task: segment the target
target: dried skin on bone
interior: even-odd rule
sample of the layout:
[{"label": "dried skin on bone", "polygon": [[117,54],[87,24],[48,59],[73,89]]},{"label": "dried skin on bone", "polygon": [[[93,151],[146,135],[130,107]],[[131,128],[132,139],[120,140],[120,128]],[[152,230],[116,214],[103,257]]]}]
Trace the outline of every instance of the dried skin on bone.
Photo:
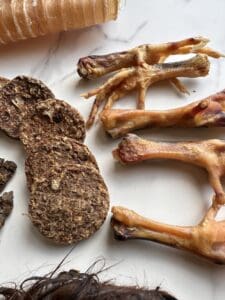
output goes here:
[{"label": "dried skin on bone", "polygon": [[225,221],[216,221],[215,218],[216,209],[212,206],[202,221],[197,226],[179,226],[169,225],[146,218],[139,215],[133,211],[122,207],[113,207],[112,210],[113,215],[112,222],[112,226],[115,238],[119,240],[137,239],[141,239],[153,241],[159,243],[173,247],[185,250],[205,258],[215,263],[221,264],[225,264]]},{"label": "dried skin on bone", "polygon": [[199,101],[194,102],[188,105],[174,109],[157,111],[139,110],[129,110],[115,109],[102,111],[101,120],[105,131],[115,138],[125,135],[127,133],[140,129],[156,127],[161,128],[170,127],[183,128],[206,127],[225,127],[225,90],[222,91]]},{"label": "dried skin on bone", "polygon": [[191,142],[184,142],[170,143],[156,142],[142,139],[133,134],[128,134],[119,145],[118,148],[113,151],[114,157],[122,163],[126,164],[142,162],[142,161],[156,159],[169,159],[181,161],[199,166],[205,169],[208,173],[210,182],[215,192],[215,201],[221,205],[225,204],[225,194],[221,182],[221,178],[225,173],[225,141],[221,140],[211,140]]},{"label": "dried skin on bone", "polygon": [[81,58],[78,62],[77,71],[80,76],[86,79],[94,79],[105,75],[112,72],[117,71],[121,69],[139,65],[141,63],[146,63],[150,65],[156,64],[163,61],[171,55],[181,54],[196,53],[201,53],[216,58],[223,56],[222,54],[210,48],[206,47],[209,40],[203,37],[195,37],[174,42],[155,44],[151,44],[141,45],[127,51],[113,53],[105,55],[93,55]]},{"label": "dried skin on bone", "polygon": [[144,239],[157,242],[174,247],[187,250],[217,263],[225,264],[225,221],[216,221],[216,217],[219,210],[225,203],[225,193],[221,183],[221,178],[225,173],[225,141],[219,140],[211,140],[194,142],[163,143],[144,140],[134,135],[127,135],[122,141],[113,153],[115,158],[119,160],[121,163],[128,164],[141,162],[146,160],[157,159],[171,159],[181,161],[199,166],[203,168],[208,172],[210,184],[214,190],[215,194],[212,201],[212,205],[198,225],[185,227],[169,225],[154,221],[143,217],[128,209],[121,207],[115,207],[112,209],[113,215],[112,225],[116,238],[123,240],[130,239]]},{"label": "dried skin on bone", "polygon": [[[137,89],[138,93],[137,106],[138,109],[145,109],[145,95],[149,87],[156,82],[171,79],[176,79],[176,77],[184,77],[193,78],[206,76],[209,72],[210,64],[207,56],[202,54],[194,57],[188,60],[178,62],[157,64],[153,65],[143,64],[137,67],[124,68],[110,79],[102,86],[83,95],[83,97],[88,98],[92,96],[96,96],[87,124],[89,128],[93,123],[100,106],[107,99],[103,109],[111,109],[114,103],[119,99],[133,90]],[[175,85],[182,93],[186,91],[184,86],[180,84]]]},{"label": "dried skin on bone", "polygon": [[[105,84],[110,86],[108,92],[105,90],[106,86],[104,86],[89,93],[82,95],[87,98],[93,95],[97,95],[94,103],[87,123],[87,127],[91,127],[94,122],[97,113],[102,102],[107,101],[104,109],[112,107],[113,103],[133,89],[138,89],[138,94],[137,109],[144,109],[146,91],[149,85],[153,83],[147,84],[146,71],[149,65],[162,64],[170,55],[194,53],[203,54],[216,58],[220,58],[224,55],[206,46],[209,40],[203,37],[196,37],[182,40],[175,42],[142,45],[127,51],[120,52],[97,56],[89,56],[79,59],[77,71],[80,76],[87,79],[92,79],[100,77],[111,72],[118,71],[118,73],[110,80]],[[169,80],[181,93],[188,93],[186,87],[176,78],[174,73],[174,77],[170,77],[164,78]]]}]

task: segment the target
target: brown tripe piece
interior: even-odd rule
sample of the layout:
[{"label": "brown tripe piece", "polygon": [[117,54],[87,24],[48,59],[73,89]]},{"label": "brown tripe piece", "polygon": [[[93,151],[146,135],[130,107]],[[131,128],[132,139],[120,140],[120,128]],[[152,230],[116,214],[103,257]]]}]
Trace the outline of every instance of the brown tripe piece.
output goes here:
[{"label": "brown tripe piece", "polygon": [[10,161],[4,161],[4,159],[0,158],[0,193],[2,192],[8,182],[12,177],[14,174],[16,170],[17,166],[14,162]]},{"label": "brown tripe piece", "polygon": [[30,77],[22,76],[18,76],[12,80],[7,84],[0,90],[0,108],[1,106],[0,115],[0,128],[8,135],[13,138],[19,138],[19,128],[22,120],[33,106],[33,105],[42,100],[50,98],[54,98],[53,93],[49,90],[47,86],[40,81]]},{"label": "brown tripe piece", "polygon": [[96,232],[102,225],[106,217],[109,207],[109,197],[107,188],[100,174],[95,168],[79,165],[75,166],[69,166],[63,170],[60,168],[50,175],[43,181],[37,182],[34,191],[30,194],[29,213],[31,221],[35,225],[42,235],[58,244],[71,244],[86,239]]},{"label": "brown tripe piece", "polygon": [[83,142],[85,138],[85,123],[82,117],[78,111],[67,103],[63,101],[54,99],[49,99],[37,104],[34,108],[33,112],[25,118],[21,126],[20,131],[20,138],[24,145],[26,149],[33,146],[35,143],[39,142],[44,138],[48,139],[57,135],[60,136],[66,136],[74,139],[78,141]]},{"label": "brown tripe piece", "polygon": [[5,192],[0,198],[0,229],[2,228],[4,224],[6,219],[10,214],[12,210],[13,206],[13,193],[12,191],[10,192]]},{"label": "brown tripe piece", "polygon": [[0,77],[0,89],[6,85],[6,84],[10,82],[10,80],[6,78],[2,77]]},{"label": "brown tripe piece", "polygon": [[58,136],[49,140],[44,139],[37,144],[36,143],[34,148],[29,148],[28,154],[25,163],[25,170],[27,179],[28,187],[30,190],[33,181],[37,180],[41,181],[41,178],[47,178],[47,174],[56,168],[59,167],[70,164],[78,164],[96,168],[94,169],[99,170],[97,163],[95,158],[86,145],[80,143],[73,139],[65,137]]}]

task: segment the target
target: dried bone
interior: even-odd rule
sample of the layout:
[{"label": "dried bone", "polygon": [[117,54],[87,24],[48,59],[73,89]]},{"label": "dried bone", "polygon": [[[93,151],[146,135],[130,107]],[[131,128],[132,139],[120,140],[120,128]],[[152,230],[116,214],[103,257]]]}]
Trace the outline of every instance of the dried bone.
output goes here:
[{"label": "dried bone", "polygon": [[101,115],[101,119],[104,129],[114,138],[125,135],[127,133],[140,129],[158,127],[158,128],[173,127],[191,128],[196,127],[225,127],[225,90],[222,91],[199,101],[194,102],[188,105],[174,109],[166,110],[148,111],[150,110],[124,110],[120,109],[104,110]]},{"label": "dried bone", "polygon": [[220,205],[225,205],[225,193],[221,181],[221,177],[225,175],[225,141],[216,139],[210,140],[190,142],[180,142],[174,143],[156,142],[142,139],[133,134],[129,134],[122,140],[117,149],[113,150],[114,157],[122,163],[126,164],[142,162],[142,161],[156,159],[169,159],[176,160],[196,165],[206,169],[209,175],[210,183],[215,192],[215,204]]},{"label": "dried bone", "polygon": [[141,239],[153,241],[173,247],[185,250],[203,257],[215,263],[225,264],[225,221],[216,221],[215,217],[217,209],[212,206],[202,221],[197,226],[179,226],[169,225],[146,218],[139,215],[133,211],[122,207],[113,207],[112,210],[113,214],[112,225],[114,232],[115,238],[120,240],[137,239]]},{"label": "dried bone", "polygon": [[134,135],[128,135],[120,144],[118,148],[114,151],[114,156],[121,162],[127,164],[140,162],[153,159],[172,159],[199,166],[207,170],[210,183],[215,192],[211,206],[199,224],[195,226],[189,226],[185,227],[168,225],[145,218],[126,208],[118,207],[113,207],[113,220],[112,224],[115,235],[118,239],[145,239],[154,241],[174,247],[187,250],[217,263],[225,264],[225,221],[216,221],[216,217],[219,210],[225,203],[225,193],[220,179],[225,175],[225,141],[219,140],[211,140],[195,142],[162,143],[144,140]]},{"label": "dried bone", "polygon": [[93,55],[81,58],[78,63],[77,69],[78,73],[82,78],[89,79],[94,79],[100,77],[104,75],[121,69],[139,65],[141,63],[146,63],[150,65],[156,64],[162,62],[171,55],[181,54],[196,53],[201,53],[216,58],[223,56],[222,54],[210,48],[206,47],[209,40],[203,37],[195,37],[174,42],[155,44],[147,44],[136,47],[127,51],[113,53],[105,55]]},{"label": "dried bone", "polygon": [[111,109],[114,103],[119,99],[137,88],[138,92],[137,109],[145,109],[145,97],[147,90],[153,83],[164,80],[173,79],[173,82],[180,91],[181,92],[186,92],[185,87],[181,84],[177,84],[176,77],[184,77],[193,78],[205,76],[208,74],[210,65],[207,55],[199,54],[188,60],[170,63],[162,63],[151,65],[145,63],[135,66],[123,69],[116,74],[100,87],[87,93],[82,95],[83,97],[88,98],[94,96],[96,96],[87,124],[89,128],[93,123],[96,115],[101,104],[107,99],[104,109]]}]

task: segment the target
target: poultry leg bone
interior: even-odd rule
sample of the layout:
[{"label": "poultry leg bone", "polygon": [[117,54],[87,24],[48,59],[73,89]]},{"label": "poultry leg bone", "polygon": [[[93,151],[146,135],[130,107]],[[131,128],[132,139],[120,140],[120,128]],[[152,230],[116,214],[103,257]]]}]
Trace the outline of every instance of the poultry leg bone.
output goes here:
[{"label": "poultry leg bone", "polygon": [[[113,207],[112,210],[113,215],[111,223],[114,233],[115,238],[119,240],[140,239],[149,240],[173,247],[189,251],[190,252],[203,257],[215,263],[221,264],[225,264],[225,221],[217,221],[213,218],[211,218],[207,215],[197,226],[184,227],[180,226],[168,225],[145,218],[139,215],[133,211],[122,207]],[[213,206],[210,210],[214,210]]]},{"label": "poultry leg bone", "polygon": [[154,241],[174,247],[187,250],[217,263],[225,264],[225,221],[216,221],[216,216],[219,210],[225,203],[225,193],[221,183],[221,178],[225,173],[225,141],[219,140],[210,140],[195,142],[188,142],[166,143],[148,141],[130,134],[122,140],[117,149],[113,151],[113,156],[122,163],[127,164],[140,162],[153,159],[171,159],[193,164],[204,168],[208,171],[210,183],[215,191],[215,195],[213,199],[212,204],[201,222],[196,226],[185,226],[187,227],[168,225],[145,218],[128,209],[121,207],[114,207],[112,210],[113,214],[112,225],[114,232],[116,238],[121,240],[132,239],[144,239]]},{"label": "poultry leg bone", "polygon": [[145,110],[128,110],[116,109],[106,110],[101,113],[101,119],[104,129],[114,138],[121,136],[138,129],[157,127],[159,128],[166,127],[180,127],[184,128],[205,127],[221,127],[225,126],[225,90],[212,95],[202,100],[194,102],[188,105],[174,109],[153,111]]},{"label": "poultry leg bone", "polygon": [[225,205],[225,194],[221,182],[221,178],[225,173],[225,141],[215,139],[211,140],[191,142],[181,142],[173,143],[155,142],[142,139],[133,134],[128,134],[121,142],[118,147],[113,152],[114,157],[122,163],[126,164],[142,162],[142,161],[154,159],[171,159],[181,161],[199,166],[207,170],[209,177],[210,183],[215,192],[215,196],[214,200],[217,205]]}]

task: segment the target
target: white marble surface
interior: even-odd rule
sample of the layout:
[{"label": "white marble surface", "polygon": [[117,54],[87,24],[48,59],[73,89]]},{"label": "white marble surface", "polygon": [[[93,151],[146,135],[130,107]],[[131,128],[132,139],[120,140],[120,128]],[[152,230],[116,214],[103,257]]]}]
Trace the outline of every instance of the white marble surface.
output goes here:
[{"label": "white marble surface", "polygon": [[[224,21],[225,1],[187,0],[127,0],[118,20],[105,25],[68,33],[58,34],[7,46],[0,48],[0,75],[11,78],[19,74],[29,75],[42,79],[50,86],[58,98],[64,99],[79,109],[86,118],[92,102],[83,101],[79,95],[83,92],[99,84],[103,80],[98,80],[88,83],[80,81],[75,71],[78,58],[91,54],[101,54],[125,49],[144,43],[176,40],[191,36],[202,35],[210,38],[214,48],[225,52],[225,36]],[[65,264],[64,269],[75,267],[84,270],[97,258],[104,257],[107,265],[118,263],[110,271],[103,274],[103,278],[116,278],[118,283],[131,283],[146,284],[150,287],[159,286],[169,291],[182,300],[202,299],[207,300],[218,300],[225,299],[225,267],[211,264],[199,258],[184,252],[148,242],[141,241],[115,242],[110,231],[108,219],[101,230],[92,238],[77,245]],[[88,133],[87,143],[96,156],[110,192],[112,205],[118,204],[126,206],[154,219],[173,224],[191,225],[199,221],[209,204],[212,192],[208,185],[206,172],[192,166],[171,162],[152,163],[130,167],[122,167],[113,161],[111,151],[119,141],[112,141],[97,125]],[[14,141],[0,134],[0,156],[15,160],[19,167],[16,175],[6,189],[15,191],[15,206],[12,214],[0,234],[0,282],[17,281],[38,272],[42,274],[53,269],[70,249],[70,247],[56,247],[40,237],[31,224],[26,214],[28,197],[25,184],[24,167],[24,154],[19,142]],[[210,75],[204,79],[185,80],[191,93],[189,97],[180,96],[168,84],[162,84],[152,87],[147,98],[148,108],[170,108],[182,105],[224,88],[225,74],[225,60],[211,60],[212,64]],[[158,140],[178,140],[205,138],[225,138],[225,129],[175,130],[156,130],[141,132],[142,136]],[[125,100],[119,102],[121,107],[133,107],[136,95],[131,95]]]}]

